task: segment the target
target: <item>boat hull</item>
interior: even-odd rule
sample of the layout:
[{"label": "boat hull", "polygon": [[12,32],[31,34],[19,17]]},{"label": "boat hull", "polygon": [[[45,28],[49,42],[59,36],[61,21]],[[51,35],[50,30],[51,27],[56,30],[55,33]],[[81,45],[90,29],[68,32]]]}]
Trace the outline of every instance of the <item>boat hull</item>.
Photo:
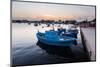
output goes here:
[{"label": "boat hull", "polygon": [[39,33],[37,33],[38,42],[39,40],[40,42],[48,45],[57,46],[69,46],[76,45],[76,43],[77,43],[75,39],[65,40],[56,40],[44,38],[39,35]]}]

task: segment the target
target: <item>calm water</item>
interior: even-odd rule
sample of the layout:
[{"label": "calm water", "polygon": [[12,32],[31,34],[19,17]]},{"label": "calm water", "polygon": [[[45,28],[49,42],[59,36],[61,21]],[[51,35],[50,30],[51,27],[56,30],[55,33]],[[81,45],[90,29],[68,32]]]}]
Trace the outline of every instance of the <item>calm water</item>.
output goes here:
[{"label": "calm water", "polygon": [[[83,44],[82,46],[80,34],[79,32],[77,42],[79,44],[75,45],[74,45],[69,48],[63,47],[59,47],[45,46],[45,44],[39,43],[37,38],[36,35],[36,34],[38,30],[42,32],[46,31],[44,30],[49,30],[53,27],[46,27],[45,23],[44,25],[37,26],[34,26],[34,24],[30,24],[30,25],[26,23],[12,23],[12,64],[15,65],[30,65],[45,64],[63,63],[76,62],[84,61],[88,61],[87,58],[88,58],[85,52],[84,51]],[[63,27],[68,28],[68,26],[64,25],[62,25]],[[45,27],[43,28],[42,26],[43,26]]]}]

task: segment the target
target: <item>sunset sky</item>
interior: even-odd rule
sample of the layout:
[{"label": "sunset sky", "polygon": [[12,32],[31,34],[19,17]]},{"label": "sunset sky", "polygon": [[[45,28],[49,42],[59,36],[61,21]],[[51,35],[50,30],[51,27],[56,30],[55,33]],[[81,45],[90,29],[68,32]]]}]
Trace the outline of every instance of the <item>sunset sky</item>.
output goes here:
[{"label": "sunset sky", "polygon": [[95,7],[91,6],[85,6],[73,5],[69,5],[65,4],[67,5],[59,4],[54,4],[40,3],[26,2],[19,2],[13,1],[12,4],[12,18],[15,19],[22,19],[35,20],[39,20],[43,19],[50,20],[75,20],[73,19],[78,20],[82,20],[86,19],[91,20],[95,18]]}]

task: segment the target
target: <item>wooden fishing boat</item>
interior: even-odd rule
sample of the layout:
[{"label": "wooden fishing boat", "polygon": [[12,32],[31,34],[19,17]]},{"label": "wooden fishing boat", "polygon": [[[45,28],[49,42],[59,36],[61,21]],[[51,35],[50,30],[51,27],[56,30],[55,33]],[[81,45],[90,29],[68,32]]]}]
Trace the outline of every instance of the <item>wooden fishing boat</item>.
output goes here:
[{"label": "wooden fishing boat", "polygon": [[[37,35],[38,41],[40,41],[40,42],[48,45],[59,46],[70,46],[76,44],[76,38],[68,36],[62,35],[61,36],[61,32],[53,30],[49,30],[51,31],[45,31],[45,33],[38,32],[36,35]],[[63,32],[63,31],[62,30],[62,32]],[[59,35],[59,33],[60,33],[60,34]]]}]

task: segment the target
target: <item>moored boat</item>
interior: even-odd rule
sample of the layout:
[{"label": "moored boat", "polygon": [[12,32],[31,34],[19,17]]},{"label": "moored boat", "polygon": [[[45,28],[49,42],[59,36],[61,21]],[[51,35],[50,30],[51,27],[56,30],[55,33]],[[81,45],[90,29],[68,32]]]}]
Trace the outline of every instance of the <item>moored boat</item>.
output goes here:
[{"label": "moored boat", "polygon": [[[38,32],[36,35],[37,35],[38,41],[40,41],[40,42],[48,45],[59,46],[67,46],[76,45],[77,41],[76,43],[76,38],[74,37],[69,36],[65,35],[67,36],[63,35],[62,36],[62,32],[66,31],[65,30],[61,31],[60,30],[56,31],[55,30],[51,30],[49,31],[45,31],[45,33]],[[64,34],[64,33],[63,32],[63,34]]]}]

